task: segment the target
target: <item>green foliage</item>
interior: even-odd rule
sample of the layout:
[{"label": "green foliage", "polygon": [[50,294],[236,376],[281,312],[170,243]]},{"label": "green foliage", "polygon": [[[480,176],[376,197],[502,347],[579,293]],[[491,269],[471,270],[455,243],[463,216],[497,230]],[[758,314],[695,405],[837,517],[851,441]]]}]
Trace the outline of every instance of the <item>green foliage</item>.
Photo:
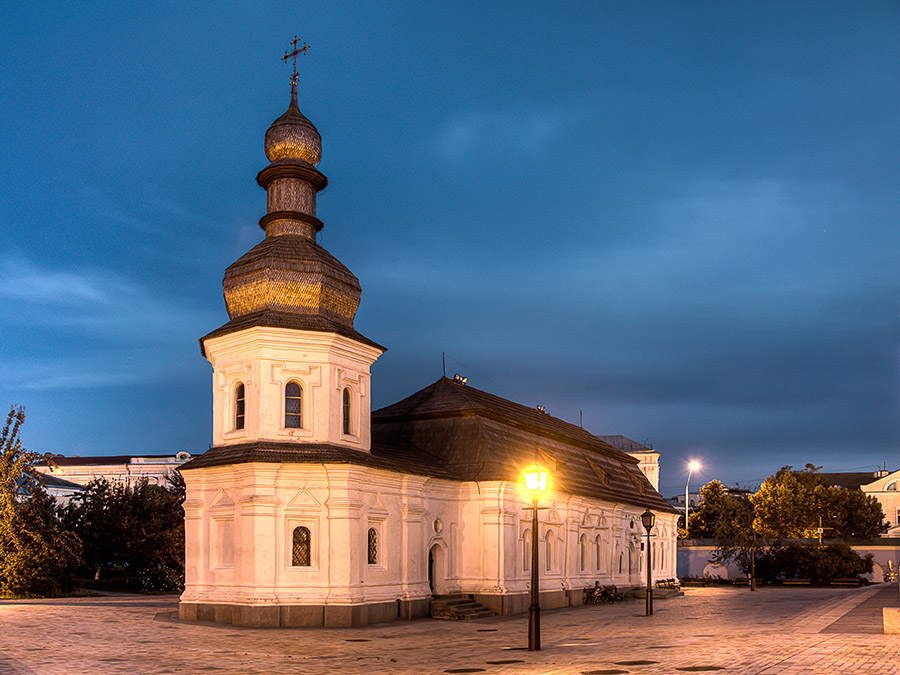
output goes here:
[{"label": "green foliage", "polygon": [[178,477],[166,487],[149,483],[146,478],[129,485],[97,479],[88,484],[83,492],[72,499],[64,514],[64,520],[84,541],[84,557],[87,564],[98,576],[101,569],[112,566],[122,567],[130,580],[137,580],[144,591],[179,590],[183,585],[184,553],[184,526],[182,504],[184,497],[183,481]]},{"label": "green foliage", "polygon": [[862,557],[847,544],[835,544],[821,547],[810,544],[791,544],[784,546],[775,546],[758,552],[756,566],[757,577],[770,584],[779,579],[804,578],[815,584],[823,584],[834,578],[856,578],[873,571],[872,554]]},{"label": "green foliage", "polygon": [[726,488],[717,480],[712,480],[700,489],[701,504],[689,517],[688,536],[692,538],[712,538],[720,540],[733,540],[741,537],[744,532],[748,530],[752,515],[752,507],[746,499],[728,494]]},{"label": "green foliage", "polygon": [[26,597],[58,595],[74,588],[75,580],[74,574],[80,559],[81,544],[76,536],[63,530],[59,523],[53,499],[48,496],[33,465],[40,461],[52,462],[52,456],[29,452],[22,448],[19,430],[25,419],[22,407],[12,406],[0,436],[0,597]]},{"label": "green foliage", "polygon": [[751,498],[754,509],[754,528],[759,535],[772,538],[817,538],[820,518],[826,537],[872,538],[885,531],[887,526],[883,524],[883,514],[880,503],[873,497],[859,491],[824,486],[817,467],[808,463],[803,470],[794,471],[791,466],[785,466],[774,475],[767,478],[757,492]]}]

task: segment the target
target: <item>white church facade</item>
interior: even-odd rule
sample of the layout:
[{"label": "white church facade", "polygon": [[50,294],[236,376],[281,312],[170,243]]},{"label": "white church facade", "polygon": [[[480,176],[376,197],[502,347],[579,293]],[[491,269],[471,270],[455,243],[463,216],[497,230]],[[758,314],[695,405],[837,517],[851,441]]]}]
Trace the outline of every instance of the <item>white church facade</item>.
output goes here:
[{"label": "white church facade", "polygon": [[186,582],[180,605],[180,618],[254,626],[347,626],[427,616],[433,595],[463,593],[500,614],[527,611],[531,570],[531,501],[522,484],[521,470],[535,459],[550,471],[550,484],[541,501],[539,544],[542,607],[551,608],[581,603],[582,588],[595,583],[640,586],[646,578],[640,514],[650,508],[657,516],[651,565],[654,579],[675,577],[676,511],[664,501],[647,475],[657,477],[656,454],[632,456],[578,426],[468,386],[463,379],[442,378],[392,406],[371,411],[370,367],[385,349],[356,331],[353,322],[361,295],[357,278],[315,241],[322,224],[316,217],[316,195],[328,182],[316,167],[321,157],[321,136],[297,108],[295,80],[289,108],[266,132],[265,149],[270,163],[256,178],[267,191],[267,214],[259,221],[266,238],[226,270],[223,288],[230,321],[201,339],[202,351],[213,367],[213,447],[180,467],[186,483]]}]

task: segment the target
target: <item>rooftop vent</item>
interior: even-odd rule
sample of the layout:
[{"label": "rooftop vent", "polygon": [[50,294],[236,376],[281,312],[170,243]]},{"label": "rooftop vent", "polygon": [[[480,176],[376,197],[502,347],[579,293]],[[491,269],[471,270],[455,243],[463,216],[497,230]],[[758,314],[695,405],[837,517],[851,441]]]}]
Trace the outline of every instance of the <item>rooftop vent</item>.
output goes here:
[{"label": "rooftop vent", "polygon": [[453,375],[453,382],[458,384],[462,386],[465,386],[467,382],[467,377],[464,377],[457,373]]},{"label": "rooftop vent", "polygon": [[542,414],[546,414],[546,411],[545,406],[541,405],[537,405],[536,408],[537,411]]}]

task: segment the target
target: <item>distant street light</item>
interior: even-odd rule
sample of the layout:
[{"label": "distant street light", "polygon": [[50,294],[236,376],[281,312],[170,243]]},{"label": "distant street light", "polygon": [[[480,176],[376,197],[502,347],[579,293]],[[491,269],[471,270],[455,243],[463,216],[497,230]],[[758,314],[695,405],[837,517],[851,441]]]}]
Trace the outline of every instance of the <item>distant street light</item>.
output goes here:
[{"label": "distant street light", "polygon": [[700,469],[700,463],[696,461],[690,461],[688,465],[689,471],[686,485],[685,498],[685,517],[684,521],[685,537],[687,537],[688,527],[689,503],[689,484],[692,473]]},{"label": "distant street light", "polygon": [[540,626],[539,577],[539,558],[538,551],[539,547],[538,528],[538,503],[547,486],[548,475],[546,470],[535,462],[523,471],[525,487],[533,501],[532,514],[531,578],[531,603],[529,609],[528,651],[541,651]]},{"label": "distant street light", "polygon": [[655,514],[648,509],[641,516],[641,520],[647,535],[647,585],[646,608],[646,616],[651,616],[653,613],[653,598],[652,579],[651,530],[655,523]]}]

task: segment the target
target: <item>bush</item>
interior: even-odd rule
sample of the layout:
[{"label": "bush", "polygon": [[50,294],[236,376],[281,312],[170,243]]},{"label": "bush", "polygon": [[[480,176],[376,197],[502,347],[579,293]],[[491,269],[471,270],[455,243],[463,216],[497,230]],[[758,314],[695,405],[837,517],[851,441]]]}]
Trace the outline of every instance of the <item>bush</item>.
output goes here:
[{"label": "bush", "polygon": [[791,544],[783,546],[777,546],[758,551],[756,561],[756,577],[770,584],[781,579],[791,579],[795,578],[808,579],[815,584],[824,584],[834,578],[858,578],[873,571],[872,554],[862,558],[848,544],[837,544],[821,547],[810,545]]}]

